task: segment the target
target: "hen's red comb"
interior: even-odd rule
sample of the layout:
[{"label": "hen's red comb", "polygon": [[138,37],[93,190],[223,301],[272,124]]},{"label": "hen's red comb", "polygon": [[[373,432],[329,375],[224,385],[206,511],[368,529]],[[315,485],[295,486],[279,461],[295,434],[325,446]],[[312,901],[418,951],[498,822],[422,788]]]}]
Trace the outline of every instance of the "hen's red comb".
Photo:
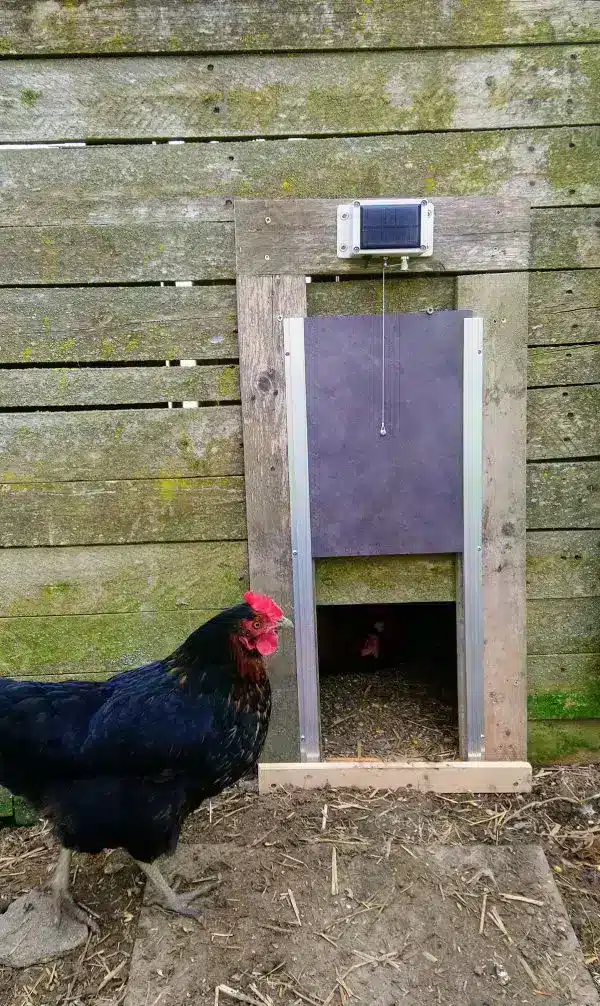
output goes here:
[{"label": "hen's red comb", "polygon": [[252,591],[248,591],[244,596],[244,600],[255,612],[266,615],[271,621],[279,621],[283,616],[283,611],[275,601],[266,595],[262,595]]}]

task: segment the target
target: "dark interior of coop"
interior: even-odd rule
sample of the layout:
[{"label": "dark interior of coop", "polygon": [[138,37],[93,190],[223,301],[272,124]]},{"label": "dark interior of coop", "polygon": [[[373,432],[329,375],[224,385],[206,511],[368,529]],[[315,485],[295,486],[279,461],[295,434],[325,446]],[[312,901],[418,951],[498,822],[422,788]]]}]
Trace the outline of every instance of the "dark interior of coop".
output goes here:
[{"label": "dark interior of coop", "polygon": [[419,760],[445,760],[458,758],[457,640],[455,603],[443,603],[321,606],[317,608],[317,622],[322,759],[362,759],[392,761]]}]

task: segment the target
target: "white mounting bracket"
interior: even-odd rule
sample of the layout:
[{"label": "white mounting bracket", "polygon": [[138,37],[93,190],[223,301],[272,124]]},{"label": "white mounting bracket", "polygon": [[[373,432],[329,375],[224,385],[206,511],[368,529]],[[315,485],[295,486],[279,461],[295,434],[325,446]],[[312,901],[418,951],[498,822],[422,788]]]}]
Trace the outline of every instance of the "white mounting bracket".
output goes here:
[{"label": "white mounting bracket", "polygon": [[350,258],[364,255],[411,257],[427,257],[433,255],[434,205],[427,199],[371,199],[355,200],[351,203],[337,206],[337,257]]}]

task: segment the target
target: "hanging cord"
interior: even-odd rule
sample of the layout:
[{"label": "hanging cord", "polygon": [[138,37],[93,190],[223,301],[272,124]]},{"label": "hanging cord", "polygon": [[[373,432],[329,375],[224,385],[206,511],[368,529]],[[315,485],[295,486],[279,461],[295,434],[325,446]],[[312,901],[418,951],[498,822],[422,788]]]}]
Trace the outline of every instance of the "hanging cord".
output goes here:
[{"label": "hanging cord", "polygon": [[382,339],[381,362],[381,417],[380,436],[386,436],[387,432],[385,422],[385,387],[386,371],[385,342],[386,332],[385,328],[386,318],[386,288],[385,284],[386,276],[386,270],[388,263],[387,257],[383,259],[382,281]]}]

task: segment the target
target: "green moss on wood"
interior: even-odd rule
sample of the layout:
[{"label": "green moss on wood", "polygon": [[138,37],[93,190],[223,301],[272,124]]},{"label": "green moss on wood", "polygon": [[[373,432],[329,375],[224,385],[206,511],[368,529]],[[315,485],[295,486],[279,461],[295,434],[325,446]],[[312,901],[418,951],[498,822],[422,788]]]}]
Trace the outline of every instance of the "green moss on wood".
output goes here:
[{"label": "green moss on wood", "polygon": [[531,720],[556,720],[600,718],[600,679],[596,685],[583,692],[565,691],[544,692],[528,696],[528,715]]},{"label": "green moss on wood", "polygon": [[246,541],[141,545],[126,547],[11,551],[0,552],[0,616],[54,616],[84,613],[129,613],[226,607],[239,603],[248,583],[248,566]]},{"label": "green moss on wood", "polygon": [[433,70],[426,74],[413,100],[411,119],[411,126],[416,130],[440,130],[452,127],[456,110],[458,106],[458,98],[456,90],[456,81],[449,68],[448,72],[441,75],[437,70]]},{"label": "green moss on wood", "polygon": [[547,180],[557,195],[561,193],[571,201],[576,197],[579,202],[597,198],[598,186],[598,163],[599,147],[597,131],[573,130],[552,130],[548,135],[546,162],[546,172]]},{"label": "green moss on wood", "polygon": [[600,595],[600,532],[596,531],[529,532],[527,539],[527,594],[530,599],[582,597]]},{"label": "green moss on wood", "polygon": [[[329,282],[309,284],[307,290],[309,315],[328,315],[379,314],[382,308],[382,289],[380,280],[358,280],[360,281]],[[391,312],[409,312],[422,311],[432,307],[434,310],[453,309],[455,305],[455,279],[443,277],[420,277],[394,278],[386,282],[386,309]]]},{"label": "green moss on wood", "polygon": [[203,94],[200,100],[202,104],[201,114],[212,106],[216,120],[226,101],[227,120],[233,129],[242,133],[255,134],[263,131],[268,132],[273,126],[282,107],[287,106],[286,97],[287,89],[285,84],[261,84],[259,80],[254,88],[233,88],[225,93],[221,92]]},{"label": "green moss on wood", "polygon": [[225,405],[218,409],[176,410],[128,410],[63,414],[57,413],[0,416],[0,482],[49,482],[63,478],[100,480],[106,478],[152,479],[156,477],[223,476],[243,474],[243,458],[240,411],[238,407]]},{"label": "green moss on wood", "polygon": [[529,600],[527,609],[528,654],[587,653],[594,654],[600,652],[600,596],[576,598],[541,598]]},{"label": "green moss on wood", "polygon": [[84,615],[55,618],[0,618],[0,675],[39,679],[104,677],[167,656],[196,628],[215,614],[216,610],[184,610],[114,615]]},{"label": "green moss on wood", "polygon": [[41,91],[30,88],[23,88],[20,92],[20,100],[22,105],[27,108],[33,108],[36,104],[42,93]]},{"label": "green moss on wood", "polygon": [[572,50],[572,62],[576,64],[578,72],[584,79],[588,86],[589,95],[588,99],[592,104],[590,111],[596,113],[595,122],[599,121],[600,115],[600,53],[597,46],[584,47]]},{"label": "green moss on wood", "polygon": [[313,5],[301,4],[299,10],[282,0],[260,3],[225,3],[212,15],[206,0],[161,3],[161,17],[155,17],[156,6],[142,0],[112,0],[108,3],[78,3],[74,0],[19,0],[19,7],[35,8],[35,12],[16,19],[8,8],[1,25],[5,38],[5,51],[22,54],[105,53],[127,50],[141,52],[258,51],[375,48],[415,48],[423,46],[478,46],[526,42],[598,41],[597,18],[581,0],[552,5],[516,0],[419,0],[357,0]]},{"label": "green moss on wood", "polygon": [[[457,4],[452,5],[451,23],[453,36],[466,41],[476,40],[483,45],[487,44],[498,45],[521,30],[523,21],[510,0],[458,0]],[[434,5],[439,9],[439,1]]]},{"label": "green moss on wood", "polygon": [[538,764],[569,763],[583,763],[600,761],[600,720],[581,720],[577,721],[530,721],[528,725],[528,756],[531,761]]},{"label": "green moss on wood", "polygon": [[231,401],[240,397],[239,370],[238,366],[226,366],[221,369],[219,373],[217,396],[217,400]]},{"label": "green moss on wood", "polygon": [[408,108],[395,107],[387,90],[387,74],[374,67],[372,75],[365,72],[358,80],[354,79],[347,85],[320,84],[308,87],[303,112],[306,127],[316,132],[342,130],[346,132],[356,132],[362,130],[374,133],[391,129],[402,129],[409,124],[410,116]]},{"label": "green moss on wood", "polygon": [[363,558],[320,559],[316,561],[316,595],[318,604],[349,604],[422,602],[450,601],[454,599],[456,571],[454,557],[450,555],[438,556],[390,556]]},{"label": "green moss on wood", "polygon": [[246,529],[243,480],[238,477],[225,478],[190,478],[147,480],[122,480],[91,482],[24,483],[0,485],[0,540],[4,546],[15,547],[23,546],[117,544],[145,541],[240,540],[246,537]]}]

